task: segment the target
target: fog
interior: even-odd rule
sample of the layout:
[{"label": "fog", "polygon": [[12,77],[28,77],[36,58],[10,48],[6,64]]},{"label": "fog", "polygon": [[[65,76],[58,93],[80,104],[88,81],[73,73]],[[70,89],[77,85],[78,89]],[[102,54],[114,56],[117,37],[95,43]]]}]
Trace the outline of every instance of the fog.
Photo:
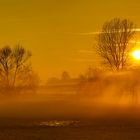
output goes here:
[{"label": "fog", "polygon": [[[42,87],[40,86],[35,93],[30,94],[26,91],[21,94],[13,96],[7,95],[9,96],[2,96],[0,100],[0,118],[25,118],[60,119],[75,119],[96,118],[100,118],[105,117],[109,118],[114,117],[128,117],[126,118],[132,117],[136,118],[140,116],[140,110],[139,112],[140,104],[140,99],[139,95],[140,87],[139,70],[135,70],[131,70],[123,72],[115,73],[107,73],[109,72],[100,73],[91,79],[82,80],[77,83],[76,86],[73,84],[68,85],[69,81],[63,81],[63,86],[59,82],[59,86],[57,86],[53,83],[51,86],[46,85]],[[65,82],[68,84],[64,84]]]}]

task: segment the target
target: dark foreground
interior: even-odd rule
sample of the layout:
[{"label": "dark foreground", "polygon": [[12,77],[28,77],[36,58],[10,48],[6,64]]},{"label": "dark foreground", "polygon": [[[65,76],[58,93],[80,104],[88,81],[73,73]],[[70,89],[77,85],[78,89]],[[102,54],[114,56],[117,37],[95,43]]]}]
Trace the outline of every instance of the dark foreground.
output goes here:
[{"label": "dark foreground", "polygon": [[[88,100],[90,99],[85,100],[81,100],[76,98],[62,99],[58,99],[42,98],[16,98],[18,99],[2,100],[0,103],[0,140],[140,140],[140,106],[136,105],[123,105],[105,104],[107,103],[102,104],[96,100]],[[113,99],[113,104],[115,101]]]},{"label": "dark foreground", "polygon": [[140,138],[140,121],[136,120],[131,120],[121,119],[123,120],[117,119],[108,119],[102,120],[104,119],[84,120],[78,121],[76,120],[72,121],[64,120],[66,121],[58,120],[60,121],[52,120],[54,121],[36,120],[18,120],[14,119],[10,120],[6,119],[1,119],[0,124],[1,122],[0,129],[0,140],[139,140]]}]

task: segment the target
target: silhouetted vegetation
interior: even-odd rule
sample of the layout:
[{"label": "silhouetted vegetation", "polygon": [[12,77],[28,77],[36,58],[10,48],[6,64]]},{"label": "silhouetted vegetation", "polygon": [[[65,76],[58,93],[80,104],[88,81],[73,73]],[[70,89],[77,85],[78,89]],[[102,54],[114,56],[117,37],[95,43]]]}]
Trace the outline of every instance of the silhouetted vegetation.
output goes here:
[{"label": "silhouetted vegetation", "polygon": [[10,46],[6,46],[0,49],[0,92],[6,94],[6,95],[9,93],[16,93],[16,90],[19,94],[19,92],[24,91],[25,93],[25,90],[30,88],[35,89],[32,87],[35,87],[37,83],[37,78],[34,73],[32,69],[30,59],[32,54],[23,47],[19,45],[16,45],[16,47],[12,48]]},{"label": "silhouetted vegetation", "polygon": [[70,76],[68,72],[67,71],[63,71],[61,76],[61,80],[66,81],[70,79]]},{"label": "silhouetted vegetation", "polygon": [[100,33],[98,34],[97,39],[97,46],[96,50],[99,56],[101,56],[102,59],[103,57],[104,64],[105,64],[110,67],[113,71],[118,71],[123,69],[127,66],[129,58],[129,53],[133,46],[131,42],[130,44],[130,40],[132,40],[135,34],[135,28],[136,28],[134,23],[126,19],[120,20],[122,19],[116,18],[110,21],[106,22],[105,22]]}]

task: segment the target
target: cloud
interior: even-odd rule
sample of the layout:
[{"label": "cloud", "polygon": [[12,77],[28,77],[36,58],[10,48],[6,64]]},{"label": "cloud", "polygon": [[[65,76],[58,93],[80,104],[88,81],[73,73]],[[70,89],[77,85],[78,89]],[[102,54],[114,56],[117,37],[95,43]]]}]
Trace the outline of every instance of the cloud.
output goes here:
[{"label": "cloud", "polygon": [[75,58],[77,59],[72,59],[72,61],[81,62],[94,62],[98,60],[93,59],[89,59],[79,58]]},{"label": "cloud", "polygon": [[[94,32],[89,32],[83,33],[79,33],[79,35],[97,35],[105,32],[97,31],[96,31]],[[137,29],[131,29],[136,32],[140,32],[140,28],[135,28]]]},{"label": "cloud", "polygon": [[101,33],[103,32],[88,32],[84,33],[79,33],[79,35],[96,35]]},{"label": "cloud", "polygon": [[140,32],[140,28],[137,28],[133,31]]},{"label": "cloud", "polygon": [[130,43],[135,44],[140,44],[140,41],[131,40]]}]

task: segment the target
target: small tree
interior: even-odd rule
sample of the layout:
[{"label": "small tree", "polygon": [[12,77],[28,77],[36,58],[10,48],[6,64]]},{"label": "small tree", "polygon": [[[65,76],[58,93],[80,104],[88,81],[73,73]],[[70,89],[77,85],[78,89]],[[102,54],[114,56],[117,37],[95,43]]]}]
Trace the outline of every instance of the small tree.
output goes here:
[{"label": "small tree", "polygon": [[35,86],[36,85],[35,82],[37,78],[35,78],[35,75],[32,69],[30,61],[31,53],[26,50],[26,49],[19,45],[15,46],[17,47],[12,48],[8,46],[6,46],[1,49],[0,50],[0,86],[2,91],[2,89],[7,92],[11,92],[10,91],[9,89],[13,90],[18,89],[19,92],[19,89],[23,89],[25,87],[31,87],[31,84]]},{"label": "small tree", "polygon": [[97,54],[103,58],[105,64],[107,64],[112,70],[117,71],[124,69],[127,65],[128,60],[129,56],[129,53],[132,48],[132,43],[131,45],[130,40],[134,37],[135,33],[135,27],[134,23],[126,19],[121,20],[121,19],[116,18],[112,20],[103,24],[102,30],[97,36],[97,49],[96,47]]},{"label": "small tree", "polygon": [[68,72],[67,71],[63,71],[61,76],[61,80],[66,81],[70,79],[70,76]]}]

